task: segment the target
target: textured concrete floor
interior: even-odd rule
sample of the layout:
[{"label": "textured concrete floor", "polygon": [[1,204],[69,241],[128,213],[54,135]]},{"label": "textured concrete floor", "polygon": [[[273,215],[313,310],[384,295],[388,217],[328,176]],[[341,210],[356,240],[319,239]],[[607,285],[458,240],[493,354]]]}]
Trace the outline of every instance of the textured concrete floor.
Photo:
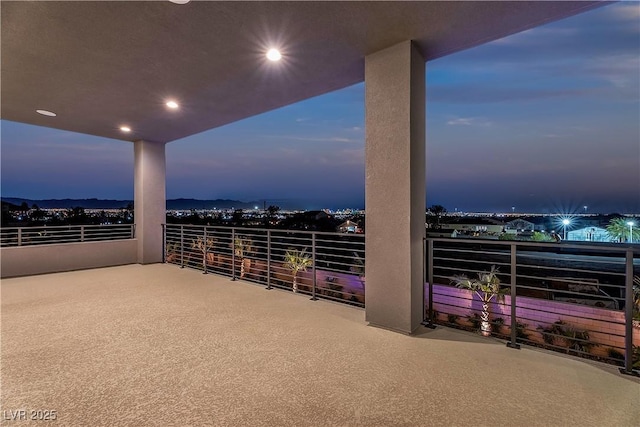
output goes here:
[{"label": "textured concrete floor", "polygon": [[218,425],[241,426],[348,426],[353,425],[386,426],[640,426],[640,381],[618,374],[615,368],[532,349],[512,350],[497,341],[450,329],[424,330],[417,336],[410,337],[367,326],[362,310],[276,290],[268,291],[256,285],[168,265],[129,266],[3,280],[1,284],[1,353],[2,419],[18,409],[57,411],[57,423],[2,420],[2,425],[117,426],[189,426]]}]

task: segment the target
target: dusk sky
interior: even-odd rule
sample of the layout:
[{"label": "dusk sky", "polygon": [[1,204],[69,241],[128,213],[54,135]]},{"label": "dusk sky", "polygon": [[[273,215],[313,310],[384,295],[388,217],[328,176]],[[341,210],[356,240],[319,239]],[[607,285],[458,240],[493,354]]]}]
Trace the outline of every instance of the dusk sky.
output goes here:
[{"label": "dusk sky", "polygon": [[[590,212],[640,213],[640,3],[624,1],[427,63],[427,205],[441,204],[451,211],[505,211],[570,212],[582,211],[585,204]],[[364,207],[364,84],[360,84],[167,144],[167,198],[265,200],[268,205],[300,200],[299,208]],[[3,197],[133,199],[133,144],[119,141],[11,122],[1,121],[1,191]]]}]

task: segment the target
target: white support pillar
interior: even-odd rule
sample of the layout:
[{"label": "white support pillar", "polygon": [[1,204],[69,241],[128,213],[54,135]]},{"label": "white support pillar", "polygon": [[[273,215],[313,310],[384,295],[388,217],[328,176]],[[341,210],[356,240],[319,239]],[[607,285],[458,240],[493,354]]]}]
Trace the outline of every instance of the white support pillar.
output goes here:
[{"label": "white support pillar", "polygon": [[163,245],[162,224],[166,222],[165,159],[165,143],[160,143],[144,141],[137,141],[134,145],[134,156],[135,168],[134,205],[136,229],[136,237],[138,241],[137,259],[139,264],[146,264],[162,262]]},{"label": "white support pillar", "polygon": [[423,319],[423,239],[425,235],[425,207],[426,201],[425,168],[425,60],[412,42],[406,41],[365,57],[365,111],[366,141],[365,155],[366,169],[366,276],[367,280],[366,301],[366,320],[372,325],[406,333],[414,332]]}]

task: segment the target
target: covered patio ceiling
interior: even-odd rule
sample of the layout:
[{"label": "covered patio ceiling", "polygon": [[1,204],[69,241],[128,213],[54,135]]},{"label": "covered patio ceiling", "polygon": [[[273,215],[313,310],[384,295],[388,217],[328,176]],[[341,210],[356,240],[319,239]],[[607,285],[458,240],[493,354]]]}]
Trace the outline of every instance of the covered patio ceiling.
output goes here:
[{"label": "covered patio ceiling", "polygon": [[[231,2],[193,1],[183,6],[166,1],[103,1],[99,2],[55,1],[2,1],[1,6],[1,119],[130,141],[140,140],[168,142],[364,81],[364,56],[406,40],[414,40],[426,59],[430,60],[609,3],[598,1],[475,1],[370,2]],[[284,58],[278,62],[269,62],[264,55],[270,46],[280,49]],[[36,109],[52,110],[58,116],[48,117],[37,114]],[[169,98],[179,103],[179,109],[171,110],[164,105]],[[128,134],[119,129],[126,125],[132,129]]]}]

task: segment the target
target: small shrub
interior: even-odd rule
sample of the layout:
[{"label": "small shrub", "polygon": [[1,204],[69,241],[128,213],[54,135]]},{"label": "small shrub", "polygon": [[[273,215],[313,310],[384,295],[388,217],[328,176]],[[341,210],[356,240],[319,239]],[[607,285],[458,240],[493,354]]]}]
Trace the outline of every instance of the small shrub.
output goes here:
[{"label": "small shrub", "polygon": [[607,348],[607,354],[609,358],[617,360],[624,360],[625,358],[624,354],[618,350],[610,347],[611,348]]},{"label": "small shrub", "polygon": [[500,333],[501,330],[504,324],[504,319],[499,317],[490,322],[496,333]]},{"label": "small shrub", "polygon": [[326,291],[326,295],[333,298],[339,298],[343,299],[344,298],[343,293],[343,286],[337,283],[328,281],[327,284],[328,290]]},{"label": "small shrub", "polygon": [[519,322],[516,322],[516,337],[524,340],[528,340],[530,335],[527,331],[528,324],[523,323]]},{"label": "small shrub", "polygon": [[474,331],[480,330],[481,324],[481,318],[479,314],[474,312],[468,316],[467,317],[468,320],[471,324]]},{"label": "small shrub", "polygon": [[554,242],[555,240],[552,236],[546,233],[536,231],[531,235],[531,240],[537,242]]},{"label": "small shrub", "polygon": [[447,314],[447,319],[449,323],[453,324],[457,324],[457,322],[459,318],[459,316],[455,314]]},{"label": "small shrub", "polygon": [[540,326],[538,328],[541,332],[544,342],[549,345],[558,346],[567,348],[567,353],[573,352],[588,352],[593,347],[598,345],[589,341],[590,336],[588,331],[578,330],[567,324],[563,320],[559,320],[554,323],[546,327]]}]

